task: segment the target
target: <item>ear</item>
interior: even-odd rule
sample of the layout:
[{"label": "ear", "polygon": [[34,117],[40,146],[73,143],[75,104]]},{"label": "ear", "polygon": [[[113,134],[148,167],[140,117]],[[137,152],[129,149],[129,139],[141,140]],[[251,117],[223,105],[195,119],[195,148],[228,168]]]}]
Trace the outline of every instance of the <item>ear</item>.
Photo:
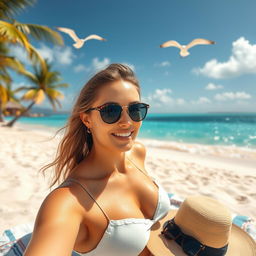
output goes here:
[{"label": "ear", "polygon": [[80,118],[81,120],[87,128],[91,128],[91,123],[89,114],[85,113],[80,113]]}]

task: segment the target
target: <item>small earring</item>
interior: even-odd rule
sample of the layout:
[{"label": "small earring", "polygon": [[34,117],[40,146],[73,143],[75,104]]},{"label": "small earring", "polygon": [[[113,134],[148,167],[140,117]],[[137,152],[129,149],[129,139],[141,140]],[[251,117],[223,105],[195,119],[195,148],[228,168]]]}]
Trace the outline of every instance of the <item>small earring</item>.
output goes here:
[{"label": "small earring", "polygon": [[91,134],[91,132],[89,128],[87,126],[87,133],[90,134]]}]

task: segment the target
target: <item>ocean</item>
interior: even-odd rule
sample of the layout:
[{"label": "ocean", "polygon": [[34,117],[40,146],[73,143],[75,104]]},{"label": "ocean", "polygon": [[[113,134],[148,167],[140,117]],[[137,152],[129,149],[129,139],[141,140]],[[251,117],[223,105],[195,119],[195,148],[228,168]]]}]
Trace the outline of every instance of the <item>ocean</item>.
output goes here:
[{"label": "ocean", "polygon": [[[193,143],[211,145],[228,145],[252,148],[256,148],[256,113],[211,113],[203,114],[148,114],[147,118],[144,120],[138,137],[168,141],[172,141],[188,143]],[[40,125],[59,128],[64,127],[69,115],[59,114],[58,115],[54,115],[42,117],[22,117],[18,122],[27,124]]]}]

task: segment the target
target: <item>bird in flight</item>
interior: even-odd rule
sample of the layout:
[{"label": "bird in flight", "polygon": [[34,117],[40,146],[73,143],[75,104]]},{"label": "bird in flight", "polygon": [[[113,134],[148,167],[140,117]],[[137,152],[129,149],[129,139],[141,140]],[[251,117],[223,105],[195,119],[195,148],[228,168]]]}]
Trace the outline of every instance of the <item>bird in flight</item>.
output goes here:
[{"label": "bird in flight", "polygon": [[75,32],[74,30],[68,28],[60,27],[56,27],[59,31],[63,32],[69,35],[75,42],[73,45],[75,48],[80,48],[84,45],[85,41],[87,41],[91,39],[102,40],[100,41],[105,41],[107,40],[99,36],[94,34],[90,35],[83,39],[78,38],[78,37]]},{"label": "bird in flight", "polygon": [[171,40],[164,43],[160,45],[161,48],[172,47],[176,47],[180,49],[180,51],[179,53],[181,57],[185,57],[189,55],[188,49],[194,46],[198,45],[215,44],[215,42],[210,40],[198,38],[193,40],[188,44],[186,45],[180,45],[177,41]]}]

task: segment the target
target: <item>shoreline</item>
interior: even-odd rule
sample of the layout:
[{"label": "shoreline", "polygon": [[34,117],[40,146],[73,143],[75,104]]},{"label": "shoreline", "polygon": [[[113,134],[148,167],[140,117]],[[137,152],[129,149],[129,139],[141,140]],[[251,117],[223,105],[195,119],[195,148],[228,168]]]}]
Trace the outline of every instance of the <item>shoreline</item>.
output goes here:
[{"label": "shoreline", "polygon": [[[149,175],[157,179],[167,192],[177,194],[181,199],[193,194],[201,194],[211,196],[225,203],[234,214],[244,215],[255,218],[256,216],[256,193],[255,189],[256,179],[256,150],[244,148],[236,147],[178,143],[177,142],[161,141],[149,139],[138,138],[137,140],[143,143],[147,150],[145,165]],[[61,135],[60,134],[53,138],[55,130],[47,129],[43,126],[39,130],[37,126],[18,124],[12,128],[0,127],[0,141],[1,145],[0,164],[0,177],[1,181],[0,192],[0,212],[2,217],[0,221],[0,232],[19,224],[30,222],[35,220],[36,214],[43,200],[50,191],[49,186],[49,182],[52,174],[51,170],[48,170],[45,177],[38,172],[41,167],[53,160]]]},{"label": "shoreline", "polygon": [[[244,147],[233,145],[215,145],[195,143],[191,143],[181,142],[166,140],[161,140],[149,138],[145,138],[137,137],[137,140],[141,141],[144,145],[158,149],[164,149],[176,151],[180,152],[184,152],[192,154],[208,156],[215,156],[227,158],[238,159],[242,159],[254,162],[256,159],[256,148],[252,148]],[[15,130],[15,127],[22,130],[26,130],[48,136],[53,137],[60,128],[41,125],[27,124],[22,123],[18,123],[13,127]],[[61,138],[64,132],[57,133],[57,137]]]}]

